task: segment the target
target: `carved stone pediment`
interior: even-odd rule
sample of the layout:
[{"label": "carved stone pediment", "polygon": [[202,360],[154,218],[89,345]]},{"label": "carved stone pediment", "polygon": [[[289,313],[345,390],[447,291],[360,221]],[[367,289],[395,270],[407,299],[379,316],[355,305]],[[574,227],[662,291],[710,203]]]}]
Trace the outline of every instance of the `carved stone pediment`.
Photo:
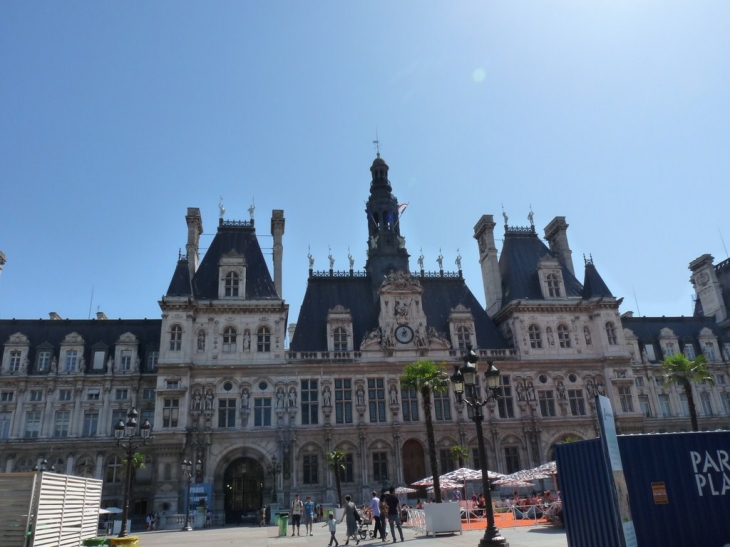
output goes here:
[{"label": "carved stone pediment", "polygon": [[79,345],[84,344],[83,338],[77,332],[72,332],[65,337],[62,344],[75,345]]},{"label": "carved stone pediment", "polygon": [[29,344],[29,339],[25,335],[19,332],[10,335],[6,344],[17,345],[25,345]]},{"label": "carved stone pediment", "polygon": [[121,335],[120,336],[116,343],[119,344],[138,344],[139,342],[137,338],[134,334],[130,332],[126,332]]},{"label": "carved stone pediment", "polygon": [[408,272],[397,271],[389,273],[379,290],[379,294],[395,293],[401,293],[405,292],[410,293],[420,294],[424,291],[418,279],[411,276]]},{"label": "carved stone pediment", "polygon": [[661,339],[672,338],[676,338],[676,335],[670,328],[666,327],[661,329],[659,337]]}]

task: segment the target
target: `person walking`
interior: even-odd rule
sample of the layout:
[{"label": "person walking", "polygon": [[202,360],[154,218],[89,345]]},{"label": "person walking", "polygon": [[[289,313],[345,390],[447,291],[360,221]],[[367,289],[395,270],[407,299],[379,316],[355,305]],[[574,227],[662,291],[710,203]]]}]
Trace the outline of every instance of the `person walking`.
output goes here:
[{"label": "person walking", "polygon": [[377,539],[378,533],[380,530],[380,536],[382,540],[385,540],[385,531],[381,525],[380,512],[380,500],[377,496],[376,490],[371,492],[372,498],[370,504],[370,508],[373,516],[374,524],[374,529],[372,535],[372,539]]},{"label": "person walking", "polygon": [[303,515],[305,527],[305,535],[313,536],[313,531],[312,531],[314,516],[315,505],[312,501],[310,496],[307,496],[303,505],[304,509],[304,515]]},{"label": "person walking", "polygon": [[379,507],[380,513],[380,519],[381,535],[382,541],[385,541],[387,537],[387,528],[386,524],[387,512],[387,505],[385,502],[386,493],[383,488],[380,495],[380,503]]},{"label": "person walking", "polygon": [[356,518],[357,509],[356,505],[351,500],[351,495],[345,495],[345,504],[343,516],[339,522],[346,521],[346,530],[347,538],[344,545],[349,545],[349,541],[351,538],[355,540],[356,544],[359,544],[359,539],[357,533],[357,516]]},{"label": "person walking", "polygon": [[390,486],[389,493],[385,499],[386,504],[388,508],[388,518],[390,522],[390,529],[393,543],[397,542],[395,534],[395,527],[397,527],[400,537],[402,543],[404,540],[402,529],[400,515],[400,503],[398,498],[395,494],[395,488]]},{"label": "person walking", "polygon": [[337,522],[332,512],[329,511],[327,521],[322,526],[328,526],[331,535],[330,540],[328,547],[338,547],[339,544],[336,538],[336,530]]},{"label": "person walking", "polygon": [[299,536],[300,534],[300,529],[301,517],[304,510],[303,502],[300,499],[299,494],[295,494],[295,498],[292,503],[292,507],[291,511],[292,515],[292,538],[295,534],[295,528],[296,530],[296,535]]}]

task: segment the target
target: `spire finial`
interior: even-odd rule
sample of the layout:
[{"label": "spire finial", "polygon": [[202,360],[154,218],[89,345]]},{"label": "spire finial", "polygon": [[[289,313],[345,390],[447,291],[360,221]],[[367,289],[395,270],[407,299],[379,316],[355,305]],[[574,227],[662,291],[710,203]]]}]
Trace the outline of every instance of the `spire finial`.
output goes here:
[{"label": "spire finial", "polygon": [[311,246],[308,246],[308,253],[307,257],[309,262],[309,269],[312,270],[313,268],[314,262],[314,258],[312,254],[311,253]]},{"label": "spire finial", "polygon": [[373,142],[373,143],[375,146],[376,150],[376,154],[377,158],[380,158],[380,149],[379,145],[378,132],[376,127],[376,138]]},{"label": "spire finial", "polygon": [[534,227],[534,214],[532,210],[531,203],[530,206],[529,212],[527,217],[531,227]]},{"label": "spire finial", "polygon": [[504,220],[505,226],[508,226],[508,217],[505,211],[503,204],[502,205],[502,215]]},{"label": "spire finial", "polygon": [[253,221],[254,219],[255,205],[255,201],[253,197],[252,200],[250,207],[249,206],[248,210],[250,216],[250,220]]},{"label": "spire finial", "polygon": [[221,196],[219,196],[219,202],[218,206],[219,210],[219,218],[223,219],[225,212],[225,208],[223,205],[223,197]]}]

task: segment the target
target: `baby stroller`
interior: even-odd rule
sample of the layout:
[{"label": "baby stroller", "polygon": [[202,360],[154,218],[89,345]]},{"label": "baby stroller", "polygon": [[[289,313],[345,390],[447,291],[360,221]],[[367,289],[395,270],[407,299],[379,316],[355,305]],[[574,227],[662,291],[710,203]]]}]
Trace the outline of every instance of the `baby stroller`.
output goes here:
[{"label": "baby stroller", "polygon": [[358,525],[357,533],[362,540],[366,539],[369,535],[370,539],[374,537],[374,532],[368,529],[372,523],[372,520],[369,515],[361,511],[358,511],[360,518]]}]

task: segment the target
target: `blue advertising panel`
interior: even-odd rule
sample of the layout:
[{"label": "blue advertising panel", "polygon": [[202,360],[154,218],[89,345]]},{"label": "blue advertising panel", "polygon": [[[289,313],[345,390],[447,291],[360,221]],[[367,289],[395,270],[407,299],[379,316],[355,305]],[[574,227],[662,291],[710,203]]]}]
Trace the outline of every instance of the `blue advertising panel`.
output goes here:
[{"label": "blue advertising panel", "polygon": [[193,483],[190,487],[190,507],[191,511],[197,510],[203,506],[210,508],[212,505],[212,483]]}]

